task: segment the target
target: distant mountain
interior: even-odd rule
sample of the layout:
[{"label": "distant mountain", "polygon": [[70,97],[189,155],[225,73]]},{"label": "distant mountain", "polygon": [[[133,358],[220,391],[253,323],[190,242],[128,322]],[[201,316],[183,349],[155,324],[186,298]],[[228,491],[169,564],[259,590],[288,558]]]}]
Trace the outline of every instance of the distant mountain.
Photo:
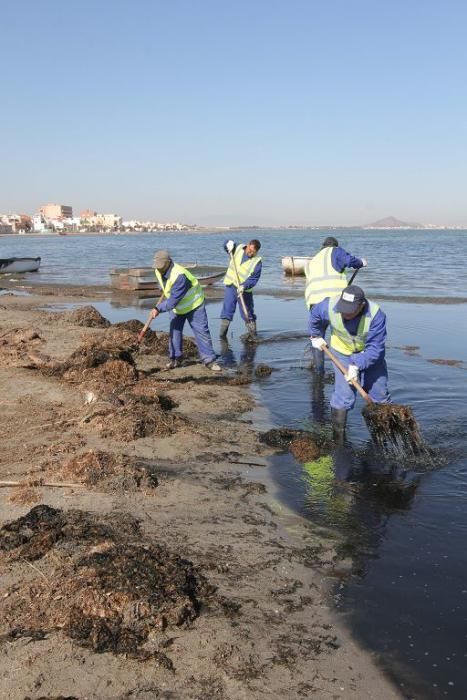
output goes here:
[{"label": "distant mountain", "polygon": [[373,223],[362,226],[366,229],[371,228],[424,228],[423,224],[415,223],[411,223],[402,221],[392,216],[390,216],[379,220]]}]

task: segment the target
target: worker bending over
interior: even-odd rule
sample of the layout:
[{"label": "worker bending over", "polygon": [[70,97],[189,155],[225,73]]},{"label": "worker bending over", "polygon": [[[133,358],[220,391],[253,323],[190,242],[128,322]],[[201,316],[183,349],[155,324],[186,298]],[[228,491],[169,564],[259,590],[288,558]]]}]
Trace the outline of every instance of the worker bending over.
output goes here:
[{"label": "worker bending over", "polygon": [[204,293],[198,280],[189,271],[173,261],[166,250],[161,250],[156,252],[154,259],[155,275],[164,294],[165,300],[159,302],[152,311],[152,318],[156,318],[161,313],[170,312],[169,353],[170,360],[166,368],[171,369],[182,365],[183,355],[183,328],[186,320],[190,325],[193,331],[200,356],[205,366],[214,371],[218,371],[222,369],[216,361],[216,355],[213,349],[204,300]]},{"label": "worker bending over", "polygon": [[375,403],[389,403],[388,378],[385,358],[386,324],[386,316],[377,304],[366,299],[363,290],[354,284],[341,291],[340,295],[324,299],[312,307],[309,319],[309,331],[313,348],[319,353],[326,344],[324,337],[328,325],[331,331],[330,348],[347,369],[345,376],[334,366],[335,380],[334,389],[331,399],[332,419],[335,436],[343,436],[345,430],[347,411],[353,408],[356,397],[356,388],[349,382],[353,379],[359,381]]},{"label": "worker bending over", "polygon": [[[325,298],[334,296],[341,293],[348,283],[345,271],[349,268],[356,269],[367,266],[366,258],[357,258],[345,251],[334,237],[327,237],[322,244],[321,250],[308,262],[305,268],[306,281],[305,292],[305,302],[308,310]],[[319,375],[324,373],[324,354],[313,350],[314,369]]]},{"label": "worker bending over", "polygon": [[262,260],[258,253],[261,247],[260,241],[253,239],[247,244],[238,245],[232,240],[227,240],[224,244],[224,248],[231,257],[230,263],[223,281],[225,287],[223,304],[221,315],[220,338],[226,338],[230,324],[234,316],[239,295],[242,294],[248,314],[247,319],[240,303],[240,313],[244,321],[252,323],[252,331],[256,334],[256,316],[254,312],[253,289],[259,280],[262,272]]}]

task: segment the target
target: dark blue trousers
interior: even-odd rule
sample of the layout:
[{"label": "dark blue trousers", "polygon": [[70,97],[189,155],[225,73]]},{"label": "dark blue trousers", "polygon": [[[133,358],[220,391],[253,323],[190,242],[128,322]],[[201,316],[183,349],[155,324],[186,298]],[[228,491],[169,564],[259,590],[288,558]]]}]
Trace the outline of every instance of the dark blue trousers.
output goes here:
[{"label": "dark blue trousers", "polygon": [[204,303],[193,311],[182,315],[171,312],[171,316],[169,332],[169,355],[171,359],[177,359],[182,357],[183,353],[183,328],[186,320],[192,328],[199,353],[204,364],[208,364],[216,359],[216,355],[213,349],[208,323],[206,309]]},{"label": "dark blue trousers", "polygon": [[[238,301],[237,290],[234,285],[225,286],[223,306],[221,313],[221,319],[232,321]],[[253,292],[244,292],[243,297],[248,314],[248,318],[245,318],[241,302],[239,306],[241,316],[244,321],[256,321],[256,316],[254,312]]]}]

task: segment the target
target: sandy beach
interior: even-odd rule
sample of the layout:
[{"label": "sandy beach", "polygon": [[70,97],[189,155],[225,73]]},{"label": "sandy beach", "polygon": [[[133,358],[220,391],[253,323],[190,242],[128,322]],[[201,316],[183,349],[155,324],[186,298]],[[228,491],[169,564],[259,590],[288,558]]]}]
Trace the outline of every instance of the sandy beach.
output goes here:
[{"label": "sandy beach", "polygon": [[1,583],[0,650],[1,698],[16,700],[47,698],[104,699],[224,699],[375,698],[388,700],[403,696],[381,672],[370,653],[356,645],[342,618],[337,619],[326,602],[330,588],[348,569],[348,562],[337,559],[334,540],[311,523],[285,511],[273,498],[268,484],[267,461],[273,450],[260,440],[249,384],[255,376],[225,372],[220,378],[198,363],[194,349],[183,369],[165,370],[167,334],[151,333],[140,348],[136,341],[138,322],[112,326],[90,310],[53,312],[54,305],[71,302],[91,305],[90,292],[53,288],[22,297],[7,294],[0,298],[0,376],[2,412],[1,481],[21,482],[19,487],[1,487]]}]

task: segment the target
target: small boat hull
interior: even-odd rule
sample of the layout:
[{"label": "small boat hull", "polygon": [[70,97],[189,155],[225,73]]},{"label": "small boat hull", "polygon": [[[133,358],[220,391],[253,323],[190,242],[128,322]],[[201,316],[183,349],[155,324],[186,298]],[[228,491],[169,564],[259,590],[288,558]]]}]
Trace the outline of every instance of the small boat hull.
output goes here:
[{"label": "small boat hull", "polygon": [[38,270],[41,263],[41,257],[29,258],[20,258],[14,257],[12,258],[0,259],[0,274],[11,273],[16,273],[33,272]]},{"label": "small boat hull", "polygon": [[305,268],[307,264],[313,257],[301,256],[284,256],[281,260],[282,269],[286,275],[301,276],[305,276]]},{"label": "small boat hull", "polygon": [[[111,281],[112,287],[122,290],[130,291],[159,290],[159,286],[155,277],[154,269],[149,267],[143,268],[117,268],[111,271]],[[221,280],[225,276],[226,270],[223,266],[215,266],[199,265],[195,263],[188,263],[181,265],[193,273],[203,287],[214,285]]]}]

